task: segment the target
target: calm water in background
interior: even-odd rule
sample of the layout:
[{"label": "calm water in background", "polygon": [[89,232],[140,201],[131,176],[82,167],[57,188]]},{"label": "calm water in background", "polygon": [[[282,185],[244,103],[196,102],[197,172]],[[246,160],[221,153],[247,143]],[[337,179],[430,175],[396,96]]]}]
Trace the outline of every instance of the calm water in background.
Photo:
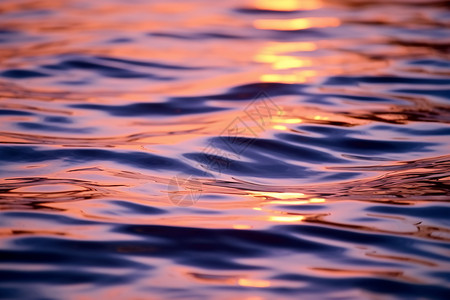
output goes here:
[{"label": "calm water in background", "polygon": [[450,295],[450,158],[450,83],[449,34],[450,14],[445,1],[358,0],[344,1],[146,1],[21,0],[0,2],[0,162],[0,299],[448,299]]}]

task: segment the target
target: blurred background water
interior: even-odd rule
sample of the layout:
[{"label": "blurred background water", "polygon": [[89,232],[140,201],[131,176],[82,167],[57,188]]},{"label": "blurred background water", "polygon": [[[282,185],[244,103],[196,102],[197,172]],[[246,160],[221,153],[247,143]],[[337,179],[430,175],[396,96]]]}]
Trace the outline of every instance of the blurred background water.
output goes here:
[{"label": "blurred background water", "polygon": [[450,132],[450,12],[447,0],[339,0],[169,1],[5,0],[0,2],[0,164],[0,299],[235,299],[256,300],[279,299],[450,299],[450,162],[449,158]]}]

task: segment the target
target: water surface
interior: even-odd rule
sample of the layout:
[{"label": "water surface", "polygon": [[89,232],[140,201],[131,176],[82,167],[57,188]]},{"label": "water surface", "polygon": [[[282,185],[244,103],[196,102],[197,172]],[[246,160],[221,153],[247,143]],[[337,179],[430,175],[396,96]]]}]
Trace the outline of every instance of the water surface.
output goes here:
[{"label": "water surface", "polygon": [[147,1],[21,0],[0,2],[0,144],[0,299],[13,299],[449,299],[450,293],[450,154],[450,102],[449,12],[446,1],[413,0],[279,1]]}]

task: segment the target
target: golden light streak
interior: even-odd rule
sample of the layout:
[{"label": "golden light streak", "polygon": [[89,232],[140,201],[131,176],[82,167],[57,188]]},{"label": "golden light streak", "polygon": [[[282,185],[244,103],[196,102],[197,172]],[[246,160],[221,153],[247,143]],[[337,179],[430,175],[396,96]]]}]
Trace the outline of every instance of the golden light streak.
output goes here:
[{"label": "golden light streak", "polygon": [[259,54],[255,56],[254,59],[256,62],[267,63],[273,63],[287,56],[282,56],[274,54]]},{"label": "golden light streak", "polygon": [[253,6],[257,8],[262,10],[285,11],[308,10],[312,10],[317,9],[323,6],[322,1],[316,0],[311,0],[307,1],[303,0],[253,0]]},{"label": "golden light streak", "polygon": [[305,204],[312,203],[321,203],[326,201],[326,199],[322,198],[311,198],[308,200],[288,200],[290,201],[282,200],[273,200],[268,203],[272,204],[293,205]]},{"label": "golden light streak", "polygon": [[312,77],[316,77],[318,73],[317,71],[309,69],[305,70],[302,68],[310,68],[314,67],[314,62],[312,59],[305,57],[300,57],[293,55],[286,55],[283,53],[291,53],[309,51],[314,51],[318,48],[316,43],[310,42],[272,42],[263,47],[253,58],[255,62],[271,64],[271,69],[276,70],[303,69],[294,73],[282,74],[264,74],[260,76],[260,81],[265,82],[301,83],[307,82]]},{"label": "golden light streak", "polygon": [[241,229],[241,230],[245,229],[249,229],[254,228],[250,225],[240,224],[235,224],[237,225],[233,225],[233,229]]},{"label": "golden light streak", "polygon": [[273,129],[280,130],[287,130],[287,127],[283,125],[275,125],[274,124]]},{"label": "golden light streak", "polygon": [[238,278],[238,285],[248,287],[254,287],[263,288],[268,287],[271,285],[269,281],[265,280],[248,279],[244,278],[240,278],[239,280]]},{"label": "golden light streak", "polygon": [[292,118],[286,119],[278,118],[274,118],[273,117],[272,122],[277,123],[291,124],[295,124],[302,123],[303,121],[302,119],[298,118]]},{"label": "golden light streak", "polygon": [[300,83],[305,82],[305,78],[301,78],[294,75],[288,74],[265,74],[260,77],[261,82],[273,82],[292,83]]},{"label": "golden light streak", "polygon": [[302,193],[293,193],[273,192],[267,192],[251,191],[250,193],[258,197],[270,197],[280,199],[291,199],[302,198],[306,197],[306,195]]},{"label": "golden light streak", "polygon": [[265,74],[260,77],[261,82],[272,82],[293,83],[303,83],[307,81],[310,77],[314,77],[317,75],[317,71],[313,70],[304,70],[300,72],[292,74]]},{"label": "golden light streak", "polygon": [[313,64],[312,60],[300,58],[292,56],[285,56],[273,54],[260,54],[254,57],[255,62],[268,63],[272,63],[273,69],[287,69],[303,67],[312,66]]},{"label": "golden light streak", "polygon": [[321,203],[326,201],[326,199],[322,198],[313,198],[309,199],[309,202],[314,203]]},{"label": "golden light streak", "polygon": [[277,200],[270,201],[270,204],[275,204],[290,205],[307,204],[310,202],[306,200],[297,200],[299,201],[292,200],[288,201],[278,200]]},{"label": "golden light streak", "polygon": [[331,17],[312,17],[310,18],[286,19],[261,19],[255,20],[253,24],[255,28],[259,29],[268,30],[272,30],[291,31],[300,30],[312,28],[338,27],[341,23],[339,19]]},{"label": "golden light streak", "polygon": [[303,216],[269,216],[269,221],[278,222],[299,222],[303,220],[304,220],[305,217]]},{"label": "golden light streak", "polygon": [[327,120],[330,118],[326,117],[323,117],[319,115],[315,115],[317,116],[314,116],[314,120]]},{"label": "golden light streak", "polygon": [[292,119],[288,119],[284,120],[284,123],[291,124],[295,124],[302,123],[303,121],[302,119],[298,118],[294,118]]},{"label": "golden light streak", "polygon": [[273,63],[273,69],[277,70],[286,69],[298,68],[303,67],[312,66],[313,64],[312,60],[298,58],[294,57],[286,57],[288,58],[281,59]]}]

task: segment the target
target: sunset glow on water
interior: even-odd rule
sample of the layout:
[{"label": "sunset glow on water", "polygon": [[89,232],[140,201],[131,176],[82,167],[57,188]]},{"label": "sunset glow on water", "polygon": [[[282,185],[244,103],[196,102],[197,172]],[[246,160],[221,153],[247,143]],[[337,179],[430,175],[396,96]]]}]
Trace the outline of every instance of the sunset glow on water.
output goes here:
[{"label": "sunset glow on water", "polygon": [[241,300],[308,299],[450,299],[450,71],[450,13],[446,1],[412,0],[333,0],[157,1],[135,0],[0,0],[0,164],[0,299],[109,299],[237,299]]}]

